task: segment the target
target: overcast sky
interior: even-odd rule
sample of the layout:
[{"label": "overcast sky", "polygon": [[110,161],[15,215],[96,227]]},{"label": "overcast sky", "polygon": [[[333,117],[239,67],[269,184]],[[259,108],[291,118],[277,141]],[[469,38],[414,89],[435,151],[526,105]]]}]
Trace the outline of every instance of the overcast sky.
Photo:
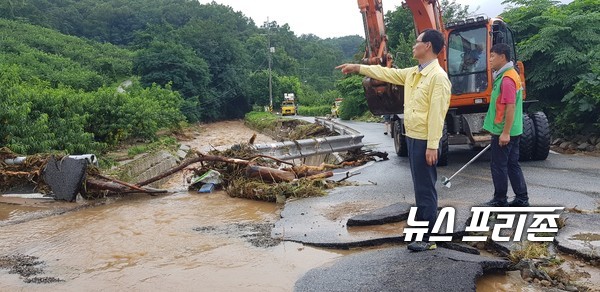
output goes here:
[{"label": "overcast sky", "polygon": [[[311,33],[322,38],[337,37],[356,34],[364,37],[362,18],[359,12],[357,0],[230,0],[215,0],[217,3],[230,6],[236,11],[241,11],[244,15],[253,19],[255,23],[259,26],[267,20],[274,21],[281,25],[288,23],[293,31],[298,35]],[[496,16],[503,11],[502,0],[458,0],[455,2],[465,5],[469,5],[471,12],[478,7],[477,13],[484,13],[491,17]],[[384,11],[393,10],[403,2],[402,0],[383,0]],[[198,0],[204,4],[212,2],[212,0]],[[573,0],[562,0],[564,4]]]}]

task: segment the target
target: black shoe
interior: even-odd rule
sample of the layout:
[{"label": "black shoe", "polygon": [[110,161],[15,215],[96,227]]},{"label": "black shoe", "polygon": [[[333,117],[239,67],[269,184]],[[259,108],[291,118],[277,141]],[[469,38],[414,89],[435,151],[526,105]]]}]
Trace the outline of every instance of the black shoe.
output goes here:
[{"label": "black shoe", "polygon": [[501,201],[494,199],[492,199],[492,200],[485,203],[484,204],[485,206],[490,207],[508,207],[509,205],[507,201]]},{"label": "black shoe", "polygon": [[426,242],[420,241],[418,242],[413,242],[409,244],[408,244],[407,248],[412,251],[419,252],[419,251],[434,250],[438,247],[437,246],[435,242]]},{"label": "black shoe", "polygon": [[384,135],[388,135],[388,132],[384,132]]},{"label": "black shoe", "polygon": [[509,201],[509,206],[512,207],[529,207],[530,205],[528,201],[528,199],[521,199],[515,198],[515,199],[510,202]]}]

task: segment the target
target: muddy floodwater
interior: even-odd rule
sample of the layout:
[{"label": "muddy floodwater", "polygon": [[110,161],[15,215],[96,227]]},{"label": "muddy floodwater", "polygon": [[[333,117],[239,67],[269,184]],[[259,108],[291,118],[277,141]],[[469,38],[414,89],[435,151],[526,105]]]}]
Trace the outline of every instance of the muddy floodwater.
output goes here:
[{"label": "muddy floodwater", "polygon": [[[224,193],[201,194],[194,192],[183,192],[170,195],[152,197],[141,195],[130,197],[108,199],[90,207],[46,200],[29,200],[25,203],[4,198],[0,206],[0,217],[4,225],[0,225],[0,291],[163,291],[169,289],[176,291],[292,291],[295,282],[308,270],[328,263],[338,258],[361,250],[330,250],[314,248],[291,242],[284,242],[270,238],[270,227],[278,217],[281,205],[227,197]],[[484,276],[478,283],[478,291],[532,291],[517,274]],[[389,228],[400,228],[397,223],[372,228],[372,232],[389,233]],[[58,210],[61,214],[68,205],[74,210],[62,214],[50,215]],[[353,231],[366,228],[357,226]]]},{"label": "muddy floodwater", "polygon": [[[116,199],[103,205],[0,227],[0,256],[19,255],[37,257],[35,268],[42,272],[26,277],[3,267],[0,257],[0,291],[115,291],[119,290],[140,291],[173,289],[177,291],[290,291],[298,278],[309,269],[322,265],[343,255],[342,251],[317,249],[290,242],[269,241],[270,235],[269,224],[277,218],[278,206],[274,204],[230,198],[221,192],[206,195],[191,192],[157,197],[140,196]],[[46,212],[45,207],[21,207],[4,203],[0,207],[0,218],[6,220],[13,216],[33,215],[37,212]],[[59,280],[41,284],[25,283],[35,279],[49,278]]]}]

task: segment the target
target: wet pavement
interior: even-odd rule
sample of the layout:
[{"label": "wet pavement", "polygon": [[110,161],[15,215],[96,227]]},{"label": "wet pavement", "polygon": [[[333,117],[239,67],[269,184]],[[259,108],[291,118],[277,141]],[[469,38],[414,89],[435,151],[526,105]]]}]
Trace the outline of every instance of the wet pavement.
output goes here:
[{"label": "wet pavement", "polygon": [[[287,202],[281,218],[276,224],[273,233],[282,236],[286,239],[305,243],[311,245],[335,248],[350,248],[358,246],[374,246],[382,244],[403,244],[402,229],[405,225],[397,222],[398,230],[362,226],[360,232],[353,232],[354,219],[359,218],[361,222],[370,217],[374,224],[380,224],[387,220],[396,221],[404,216],[406,205],[414,205],[412,181],[407,158],[395,156],[393,142],[389,136],[383,135],[383,124],[378,124],[347,121],[342,124],[364,133],[363,143],[376,150],[390,153],[390,160],[372,163],[360,170],[361,174],[351,179],[360,182],[360,186],[335,189],[328,196]],[[527,183],[532,206],[561,206],[597,212],[600,200],[600,158],[594,157],[551,153],[546,161],[521,162],[521,164]],[[456,226],[454,232],[460,234],[470,216],[470,206],[478,206],[491,199],[493,188],[489,167],[489,153],[487,153],[460,174],[454,178],[451,189],[438,184],[439,206],[453,206],[457,212]],[[598,230],[600,214],[591,214],[584,228],[579,230],[575,224],[564,232],[566,238],[561,246],[572,246],[572,242],[579,242],[578,247],[589,253],[596,250],[599,235],[594,230]],[[443,176],[450,176],[478,153],[465,146],[450,146],[449,166],[438,168],[439,182]],[[335,262],[341,270],[354,268],[342,259]],[[355,277],[347,281],[360,285],[366,280]],[[380,289],[365,288],[364,291],[380,291]],[[322,291],[337,291],[335,287]],[[377,277],[370,277],[371,281],[376,282]],[[595,283],[593,287],[599,287],[600,283]],[[367,224],[363,222],[357,225]]]},{"label": "wet pavement", "polygon": [[571,213],[564,216],[565,222],[565,226],[560,231],[558,235],[555,239],[558,249],[569,253],[574,254],[586,259],[595,261],[600,264],[600,214],[585,214]]},{"label": "wet pavement", "polygon": [[350,255],[338,260],[334,264],[312,270],[303,276],[295,285],[295,291],[437,291],[476,291],[476,284],[477,278],[487,272],[507,269],[510,265],[508,261],[463,253],[441,248],[433,251],[416,253],[408,251],[406,248],[394,247]]}]

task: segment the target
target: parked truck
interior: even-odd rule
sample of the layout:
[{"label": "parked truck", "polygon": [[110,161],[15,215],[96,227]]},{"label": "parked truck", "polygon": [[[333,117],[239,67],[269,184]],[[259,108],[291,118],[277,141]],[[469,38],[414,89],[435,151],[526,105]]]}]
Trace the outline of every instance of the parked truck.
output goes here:
[{"label": "parked truck", "polygon": [[281,105],[281,114],[282,116],[289,115],[296,115],[297,113],[297,106],[295,101],[295,97],[294,93],[284,93],[284,99]]}]

